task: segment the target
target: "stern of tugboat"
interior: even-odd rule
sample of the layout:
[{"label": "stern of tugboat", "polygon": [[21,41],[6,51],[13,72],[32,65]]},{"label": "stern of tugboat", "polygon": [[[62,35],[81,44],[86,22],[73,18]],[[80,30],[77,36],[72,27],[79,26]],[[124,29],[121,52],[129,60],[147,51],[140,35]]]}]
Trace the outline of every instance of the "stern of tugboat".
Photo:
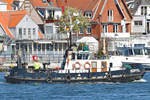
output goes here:
[{"label": "stern of tugboat", "polygon": [[145,70],[142,64],[136,63],[130,63],[126,64],[123,64],[124,68],[129,71],[129,74],[134,77],[135,77],[135,80],[139,80],[142,79],[145,73]]}]

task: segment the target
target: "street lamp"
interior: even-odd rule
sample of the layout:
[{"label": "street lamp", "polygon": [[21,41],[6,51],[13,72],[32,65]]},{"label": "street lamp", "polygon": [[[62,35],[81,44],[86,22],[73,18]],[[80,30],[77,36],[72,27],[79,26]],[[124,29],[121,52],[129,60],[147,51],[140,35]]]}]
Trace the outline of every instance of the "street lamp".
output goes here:
[{"label": "street lamp", "polygon": [[70,29],[71,28],[67,26],[66,29],[69,40],[69,49],[71,49],[72,43],[72,33]]}]

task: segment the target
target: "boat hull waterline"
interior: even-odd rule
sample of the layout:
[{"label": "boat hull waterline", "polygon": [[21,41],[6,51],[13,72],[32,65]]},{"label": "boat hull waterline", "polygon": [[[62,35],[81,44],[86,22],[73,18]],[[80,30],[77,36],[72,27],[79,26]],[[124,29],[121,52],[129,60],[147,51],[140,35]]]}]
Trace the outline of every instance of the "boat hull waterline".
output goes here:
[{"label": "boat hull waterline", "polygon": [[112,71],[110,75],[110,72],[97,72],[81,73],[65,73],[49,72],[40,72],[30,73],[30,76],[27,72],[25,73],[24,71],[24,76],[14,73],[17,75],[6,75],[5,77],[7,82],[10,83],[24,83],[33,82],[56,83],[77,83],[84,82],[82,83],[93,82],[131,82],[133,81],[142,79],[143,76],[145,72],[140,72],[130,73],[129,69],[124,71],[120,70],[118,71]]}]

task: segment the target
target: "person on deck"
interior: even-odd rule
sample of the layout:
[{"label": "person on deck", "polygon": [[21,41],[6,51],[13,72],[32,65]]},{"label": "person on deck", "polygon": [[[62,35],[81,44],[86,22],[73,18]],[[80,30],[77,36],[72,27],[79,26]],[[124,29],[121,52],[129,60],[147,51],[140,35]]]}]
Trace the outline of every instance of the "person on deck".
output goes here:
[{"label": "person on deck", "polygon": [[34,69],[35,71],[39,71],[40,67],[40,62],[39,64],[38,60],[34,60]]}]

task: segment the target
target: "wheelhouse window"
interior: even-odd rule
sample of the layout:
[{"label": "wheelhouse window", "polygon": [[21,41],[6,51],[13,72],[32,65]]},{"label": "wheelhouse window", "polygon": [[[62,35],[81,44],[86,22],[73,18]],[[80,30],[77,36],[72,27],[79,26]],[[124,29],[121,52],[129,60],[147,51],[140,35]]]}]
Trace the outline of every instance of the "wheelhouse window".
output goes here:
[{"label": "wheelhouse window", "polygon": [[143,53],[142,49],[134,49],[135,56],[136,55],[143,55]]},{"label": "wheelhouse window", "polygon": [[108,31],[108,25],[104,24],[106,25],[103,25],[103,33],[107,33]]},{"label": "wheelhouse window", "polygon": [[109,22],[113,21],[113,10],[108,10],[108,20]]},{"label": "wheelhouse window", "polygon": [[150,49],[144,49],[145,56],[146,55],[150,55]]},{"label": "wheelhouse window", "polygon": [[89,55],[90,54],[79,54],[81,53],[77,54],[77,59],[88,59]]}]

